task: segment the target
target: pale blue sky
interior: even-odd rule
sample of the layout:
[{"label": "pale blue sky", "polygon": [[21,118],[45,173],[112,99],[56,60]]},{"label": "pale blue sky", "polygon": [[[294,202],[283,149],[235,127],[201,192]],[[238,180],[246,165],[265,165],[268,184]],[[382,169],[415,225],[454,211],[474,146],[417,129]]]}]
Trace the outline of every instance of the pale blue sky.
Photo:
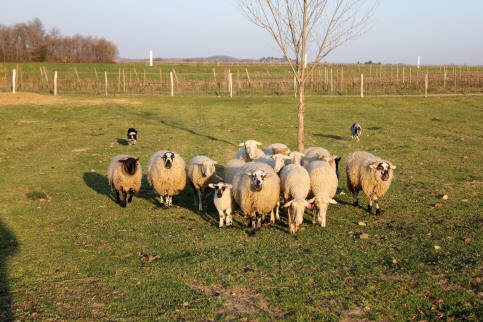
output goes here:
[{"label": "pale blue sky", "polygon": [[[64,35],[82,34],[103,37],[114,42],[119,47],[119,56],[129,58],[146,58],[150,49],[154,50],[154,57],[173,58],[203,57],[220,54],[241,58],[258,58],[266,56],[282,57],[281,53],[266,32],[251,24],[239,11],[234,0],[140,0],[136,1],[120,0],[0,0],[0,24],[9,25],[39,17],[47,28],[58,27]],[[327,57],[326,61],[335,62],[380,61],[384,63],[406,63],[415,64],[419,54],[423,64],[483,64],[483,0],[382,0],[372,20],[373,28],[362,37],[339,48]]]}]

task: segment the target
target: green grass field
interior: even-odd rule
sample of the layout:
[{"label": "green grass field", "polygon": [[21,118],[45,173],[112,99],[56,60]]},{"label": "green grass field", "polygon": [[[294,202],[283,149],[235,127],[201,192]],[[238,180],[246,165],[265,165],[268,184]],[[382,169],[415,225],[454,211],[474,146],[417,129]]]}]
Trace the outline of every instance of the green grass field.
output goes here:
[{"label": "green grass field", "polygon": [[[153,199],[156,195],[144,180],[142,190],[124,210],[114,202],[105,175],[109,161],[115,155],[126,152],[139,157],[144,168],[150,155],[160,149],[171,149],[181,154],[187,163],[194,155],[204,154],[220,162],[219,175],[223,174],[223,166],[237,151],[237,144],[247,139],[256,139],[265,144],[284,142],[294,149],[296,140],[296,102],[289,98],[244,98],[134,97],[124,104],[117,102],[95,105],[80,102],[51,105],[1,105],[0,199],[0,319],[110,319],[181,319],[318,320],[361,319],[428,320],[439,319],[476,320],[482,317],[482,183],[483,97],[427,98],[310,98],[307,103],[306,128],[306,146],[324,146],[344,159],[350,151],[366,150],[392,161],[397,167],[391,188],[379,203],[385,214],[377,216],[351,206],[343,165],[338,189],[346,193],[335,195],[340,204],[329,206],[326,229],[311,224],[311,212],[307,211],[302,231],[293,236],[289,234],[285,212],[281,223],[266,226],[253,238],[243,216],[235,215],[235,228],[218,230],[216,212],[211,202],[207,212],[199,213],[194,209],[190,187],[175,197],[173,209],[158,210]],[[362,142],[350,141],[349,127],[355,120],[363,125]],[[130,125],[139,130],[139,143],[134,146],[125,146],[125,133]],[[361,206],[367,206],[367,198],[361,197]],[[362,233],[370,234],[368,239],[359,238]]]}]

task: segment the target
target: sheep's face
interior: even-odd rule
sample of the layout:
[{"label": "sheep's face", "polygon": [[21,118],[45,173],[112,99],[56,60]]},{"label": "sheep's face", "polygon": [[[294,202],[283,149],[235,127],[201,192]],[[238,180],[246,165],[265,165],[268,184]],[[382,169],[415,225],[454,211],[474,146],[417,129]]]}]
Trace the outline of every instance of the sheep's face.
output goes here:
[{"label": "sheep's face", "polygon": [[301,163],[301,161],[304,156],[304,154],[300,152],[296,151],[292,151],[289,155],[291,159],[291,163],[300,165]]},{"label": "sheep's face", "polygon": [[123,165],[124,171],[130,175],[134,175],[136,173],[138,158],[136,158],[131,157],[118,161],[121,162]]},{"label": "sheep's face", "polygon": [[258,192],[262,190],[264,182],[267,176],[266,172],[263,170],[256,170],[251,174],[252,186],[254,190]]},{"label": "sheep's face", "polygon": [[285,164],[285,160],[286,160],[291,158],[287,156],[282,154],[277,154],[270,156],[274,161],[275,161],[274,170],[277,174],[282,168]]},{"label": "sheep's face", "polygon": [[396,168],[396,167],[389,162],[385,161],[379,161],[381,162],[376,162],[370,165],[370,167],[376,171],[376,175],[383,181],[387,181],[390,177],[391,171]]},{"label": "sheep's face", "polygon": [[294,214],[295,219],[295,223],[298,225],[302,224],[303,220],[303,216],[305,211],[305,208],[309,206],[309,202],[306,200],[292,200],[290,201],[283,206],[286,207],[291,207],[291,210]]},{"label": "sheep's face", "polygon": [[288,148],[279,148],[273,147],[272,150],[274,155],[277,154],[289,155],[290,151]]},{"label": "sheep's face", "polygon": [[327,211],[329,203],[330,204],[337,204],[337,202],[333,199],[326,196],[318,196],[309,201],[311,203],[313,202],[318,211],[319,215],[320,216],[325,215]]},{"label": "sheep's face", "polygon": [[214,161],[206,161],[202,163],[201,171],[204,178],[205,177],[210,177],[214,172],[215,174],[215,164],[218,162]]},{"label": "sheep's face", "polygon": [[175,154],[173,152],[169,152],[164,153],[162,157],[163,160],[165,165],[165,168],[170,169],[172,167],[174,160]]},{"label": "sheep's face", "polygon": [[215,197],[218,198],[222,198],[225,193],[230,193],[230,191],[232,187],[232,185],[221,182],[220,182],[216,184],[209,184],[209,187],[213,189],[215,189]]},{"label": "sheep's face", "polygon": [[254,140],[248,140],[239,144],[239,146],[243,146],[245,149],[246,157],[247,155],[248,159],[253,160],[256,158],[257,154],[257,146],[260,145],[261,145],[261,143]]}]

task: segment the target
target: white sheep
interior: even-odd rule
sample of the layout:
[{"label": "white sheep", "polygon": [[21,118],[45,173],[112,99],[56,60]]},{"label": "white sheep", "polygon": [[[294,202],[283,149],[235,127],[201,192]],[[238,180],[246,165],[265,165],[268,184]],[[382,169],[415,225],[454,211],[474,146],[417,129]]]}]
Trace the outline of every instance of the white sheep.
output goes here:
[{"label": "white sheep", "polygon": [[338,168],[339,162],[342,158],[335,155],[331,155],[331,154],[327,149],[320,147],[312,147],[305,150],[305,155],[302,160],[301,163],[306,169],[310,162],[320,160],[325,156],[330,158],[325,160],[327,161],[332,168],[333,168],[337,175],[337,178],[339,178],[339,172]]},{"label": "white sheep", "polygon": [[347,156],[346,165],[347,183],[348,189],[352,192],[353,196],[354,206],[358,206],[358,194],[361,189],[369,200],[368,210],[370,213],[372,206],[372,202],[374,201],[376,205],[376,215],[382,214],[381,213],[378,202],[379,197],[383,196],[389,188],[393,177],[393,170],[397,168],[390,162],[365,151],[352,152]]},{"label": "white sheep", "polygon": [[165,150],[161,150],[153,154],[148,161],[147,170],[147,176],[148,182],[156,191],[160,196],[161,204],[167,207],[172,207],[172,196],[180,193],[185,188],[186,182],[185,162],[181,156],[177,153]]},{"label": "white sheep", "polygon": [[220,182],[216,184],[210,183],[209,187],[215,190],[214,195],[214,204],[218,212],[219,216],[219,228],[222,228],[225,224],[227,227],[232,226],[232,184],[227,184],[223,182]]},{"label": "white sheep", "polygon": [[235,176],[241,168],[243,166],[247,163],[245,160],[241,159],[233,159],[229,161],[228,161],[224,169],[224,181],[227,183],[233,183],[233,180]]},{"label": "white sheep", "polygon": [[259,142],[254,140],[247,140],[247,141],[240,143],[239,146],[242,147],[236,154],[234,158],[237,159],[243,159],[248,162],[248,161],[252,161],[259,158],[264,156],[265,155],[263,151],[257,148],[258,145],[262,145],[263,144]]},{"label": "white sheep", "polygon": [[285,163],[288,164],[299,164],[299,166],[302,162],[303,157],[304,159],[305,154],[301,152],[297,151],[293,151],[289,153],[290,161]]},{"label": "white sheep", "polygon": [[215,165],[217,162],[205,156],[199,155],[191,159],[189,163],[187,173],[191,186],[193,189],[194,201],[194,205],[197,206],[199,211],[203,211],[203,202],[206,197],[208,186],[210,183],[214,183],[216,180],[216,172]]},{"label": "white sheep", "polygon": [[[129,204],[132,200],[134,193],[136,193],[140,190],[142,178],[142,169],[140,163],[138,162],[139,158],[136,158],[129,155],[122,154],[114,157],[111,161],[108,167],[107,174],[108,181],[111,188],[116,194],[116,202],[120,204],[122,207],[126,207],[127,192],[130,195],[128,200]],[[121,203],[120,196],[120,192],[123,194],[123,199]]]},{"label": "white sheep", "polygon": [[249,162],[244,165],[237,174],[234,179],[233,186],[233,195],[235,200],[243,213],[250,216],[252,227],[252,234],[256,230],[260,229],[262,217],[273,210],[279,200],[280,190],[280,181],[279,177],[271,167],[264,163],[258,162]]},{"label": "white sheep", "polygon": [[271,144],[265,148],[264,153],[265,155],[269,155],[280,154],[289,155],[290,151],[290,150],[285,144],[279,143],[275,143]]},{"label": "white sheep", "polygon": [[311,194],[314,198],[309,202],[314,202],[313,216],[314,214],[313,225],[319,222],[322,227],[326,227],[326,214],[329,203],[332,204],[338,204],[333,198],[337,190],[338,180],[335,172],[329,164],[324,159],[319,161],[313,161],[308,165],[307,170],[309,174],[311,187]]},{"label": "white sheep", "polygon": [[303,221],[303,216],[305,208],[309,206],[309,203],[306,198],[310,190],[310,178],[307,170],[300,165],[295,164],[291,164],[284,167],[280,173],[281,187],[281,192],[286,202],[283,207],[288,208],[288,216],[290,233],[294,234],[299,230],[299,226]]},{"label": "white sheep", "polygon": [[272,167],[276,173],[279,173],[281,169],[285,166],[285,161],[287,160],[291,160],[289,156],[283,154],[277,153],[278,154],[267,155],[263,157],[257,159],[256,161],[265,163]]}]

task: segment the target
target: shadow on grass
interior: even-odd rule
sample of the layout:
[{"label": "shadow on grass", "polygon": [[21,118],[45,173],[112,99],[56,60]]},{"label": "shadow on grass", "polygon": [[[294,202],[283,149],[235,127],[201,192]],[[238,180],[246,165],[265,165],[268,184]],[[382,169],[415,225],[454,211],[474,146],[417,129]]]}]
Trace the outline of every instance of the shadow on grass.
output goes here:
[{"label": "shadow on grass", "polygon": [[117,138],[118,145],[119,144],[125,146],[129,145],[128,144],[128,141],[125,139]]},{"label": "shadow on grass", "polygon": [[379,130],[383,128],[379,126],[375,126],[373,127],[369,127],[368,130]]},{"label": "shadow on grass", "polygon": [[187,128],[181,126],[176,124],[171,124],[163,120],[162,120],[159,122],[167,126],[185,131],[194,135],[204,137],[213,141],[220,142],[221,142],[234,146],[236,145],[232,143],[223,139],[221,139],[208,135],[199,133]]},{"label": "shadow on grass", "polygon": [[9,257],[16,253],[18,246],[17,242],[13,233],[4,226],[2,222],[0,222],[0,250],[1,248],[0,257],[0,321],[9,321],[14,320],[11,310],[11,296],[8,283],[7,260]]},{"label": "shadow on grass", "polygon": [[323,134],[317,133],[312,135],[315,135],[313,136],[322,137],[329,138],[337,140],[343,140],[343,138],[341,136],[328,134]]},{"label": "shadow on grass", "polygon": [[88,186],[99,194],[105,195],[105,196],[109,197],[112,201],[116,202],[116,200],[115,196],[111,191],[111,189],[109,185],[107,177],[98,173],[94,172],[85,172],[83,175],[84,182],[85,182],[87,186]]}]

